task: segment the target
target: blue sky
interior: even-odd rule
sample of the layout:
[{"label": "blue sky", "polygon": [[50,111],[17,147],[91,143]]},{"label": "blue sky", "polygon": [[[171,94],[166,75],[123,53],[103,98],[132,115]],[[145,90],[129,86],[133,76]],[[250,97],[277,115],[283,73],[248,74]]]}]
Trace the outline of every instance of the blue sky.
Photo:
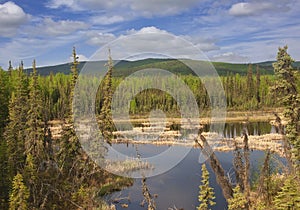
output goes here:
[{"label": "blue sky", "polygon": [[[210,60],[219,61],[244,63],[271,60],[275,60],[278,46],[288,45],[290,53],[294,59],[300,60],[300,0],[220,0],[216,1],[210,0],[88,0],[50,0],[40,1],[26,0],[6,1],[0,0],[0,66],[6,70],[9,59],[16,66],[22,59],[26,66],[30,66],[33,59],[37,60],[38,66],[51,65],[68,62],[70,61],[72,46],[76,46],[80,59],[85,60],[92,56],[95,51],[115,39],[137,33],[161,33],[173,35],[186,39],[202,50]],[[168,48],[157,36],[157,42],[162,50]]]}]

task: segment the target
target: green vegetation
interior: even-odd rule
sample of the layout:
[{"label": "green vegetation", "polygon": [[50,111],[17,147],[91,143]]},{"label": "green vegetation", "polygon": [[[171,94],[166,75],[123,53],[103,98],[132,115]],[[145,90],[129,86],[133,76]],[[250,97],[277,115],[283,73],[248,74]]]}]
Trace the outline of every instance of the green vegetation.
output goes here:
[{"label": "green vegetation", "polygon": [[[243,149],[235,146],[233,165],[235,170],[236,182],[225,185],[218,181],[223,191],[223,194],[228,203],[228,209],[232,210],[245,209],[266,209],[277,210],[290,209],[292,210],[300,208],[300,196],[299,192],[300,180],[300,161],[299,157],[300,151],[300,117],[299,76],[297,71],[292,67],[293,60],[287,52],[287,46],[278,49],[277,61],[273,64],[275,73],[275,79],[272,83],[271,93],[277,103],[285,107],[284,116],[287,124],[284,130],[280,118],[276,113],[276,127],[283,136],[284,151],[286,159],[289,164],[280,170],[272,170],[271,165],[271,160],[272,156],[270,152],[267,152],[259,177],[251,187],[250,178],[250,168],[248,138],[247,132],[244,130],[244,145]],[[258,71],[256,77],[256,84],[253,80],[252,69],[250,65],[246,79],[247,83],[245,94],[250,99],[259,102],[255,89],[260,89],[262,80]],[[214,170],[217,180],[228,180],[224,173],[220,170]],[[200,134],[201,143],[200,148],[210,151],[210,148],[204,137]],[[212,151],[209,157],[212,168],[214,168],[218,160]],[[233,193],[229,194],[224,190],[232,189]],[[200,201],[204,201],[203,196]],[[204,209],[209,208],[206,205]],[[219,164],[219,168],[222,168]]]},{"label": "green vegetation", "polygon": [[228,202],[228,209],[231,210],[235,210],[246,209],[247,204],[247,200],[245,195],[241,190],[238,184],[233,190],[233,198],[229,199]]},{"label": "green vegetation", "polygon": [[[72,102],[76,82],[78,75],[78,59],[74,47],[73,52],[73,62],[71,66],[71,75],[60,74],[43,77],[38,75],[35,61],[33,61],[33,72],[29,75],[25,75],[22,62],[16,70],[11,68],[6,72],[0,69],[0,81],[1,85],[0,92],[1,101],[0,116],[0,144],[1,174],[0,183],[1,187],[0,200],[0,209],[25,209],[83,209],[100,208],[111,209],[98,198],[97,192],[108,183],[113,184],[115,180],[119,188],[132,184],[132,180],[121,177],[117,177],[108,173],[96,165],[83,151],[74,130]],[[62,136],[59,140],[53,141],[48,121],[53,119],[60,119],[64,121]]]},{"label": "green vegetation", "polygon": [[18,173],[14,178],[12,184],[12,189],[9,200],[9,208],[10,210],[23,209],[25,210],[28,209],[29,204],[28,206],[29,191],[23,181],[23,179],[22,175]]},{"label": "green vegetation", "polygon": [[215,200],[215,196],[213,190],[214,189],[209,186],[209,173],[205,165],[204,163],[202,166],[202,176],[201,185],[198,187],[200,188],[198,200],[201,202],[197,209],[200,210],[207,210],[209,206],[212,206],[216,204],[214,200]]},{"label": "green vegetation", "polygon": [[[0,209],[76,209],[109,208],[98,197],[131,184],[133,180],[115,176],[104,171],[95,164],[84,152],[75,133],[73,118],[74,112],[78,110],[71,105],[75,94],[74,90],[79,70],[85,63],[79,63],[74,47],[71,74],[67,72],[64,65],[56,72],[55,67],[43,68],[37,68],[34,60],[32,69],[25,73],[22,62],[15,70],[10,63],[8,71],[0,70],[0,189]],[[209,153],[211,167],[214,172],[231,209],[298,209],[300,200],[299,192],[300,180],[300,74],[295,68],[299,63],[294,64],[292,59],[287,52],[287,47],[279,49],[277,60],[274,64],[275,75],[271,75],[271,63],[262,63],[253,65],[237,64],[214,63],[225,91],[228,110],[260,110],[281,107],[285,108],[284,119],[287,123],[286,128],[282,129],[281,120],[276,120],[279,130],[285,136],[284,141],[285,155],[289,165],[283,169],[281,174],[270,170],[271,154],[267,154],[257,183],[250,185],[250,171],[248,136],[244,132],[244,147],[235,149],[234,167],[236,178],[236,183],[230,183],[216,155]],[[114,128],[111,119],[112,114],[110,108],[114,92],[125,76],[140,69],[149,68],[167,69],[176,74],[191,90],[201,111],[209,115],[211,101],[201,80],[179,61],[170,59],[149,59],[131,62],[127,61],[120,61],[115,67],[109,54],[108,65],[108,72],[98,90],[95,103],[89,100],[89,88],[97,85],[97,79],[92,75],[87,76],[82,81],[87,89],[78,90],[87,101],[80,113],[89,113],[91,104],[96,104],[95,108],[102,134],[109,144]],[[117,101],[119,107],[129,108],[130,116],[146,116],[154,109],[161,109],[170,117],[175,117],[180,115],[179,106],[173,97],[169,94],[156,89],[150,89],[140,92],[130,102],[122,100],[127,96],[138,91],[139,86],[149,84],[151,77],[145,76],[141,78],[133,78],[133,84],[120,90],[119,97]],[[200,204],[198,209],[206,209],[214,205],[214,197],[213,190],[209,185],[209,174],[204,164],[202,170],[202,182],[200,188],[199,198]],[[60,140],[53,141],[49,126],[50,120],[60,120],[64,122]],[[142,183],[143,193],[149,208],[156,209],[155,203],[143,178]],[[162,81],[162,86],[172,83],[172,79],[161,75],[156,75],[157,81]],[[94,72],[103,67],[104,62],[96,62]],[[134,169],[147,166],[136,166],[132,161],[129,165]],[[203,148],[209,148],[208,143],[202,139]]]}]

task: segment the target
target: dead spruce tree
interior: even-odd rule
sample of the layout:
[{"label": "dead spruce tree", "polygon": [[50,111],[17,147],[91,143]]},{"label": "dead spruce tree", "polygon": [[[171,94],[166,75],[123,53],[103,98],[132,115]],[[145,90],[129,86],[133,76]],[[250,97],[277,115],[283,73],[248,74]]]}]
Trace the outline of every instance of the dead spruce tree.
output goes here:
[{"label": "dead spruce tree", "polygon": [[207,141],[205,137],[200,133],[198,134],[198,138],[195,139],[196,144],[200,147],[203,154],[205,156],[209,158],[209,161],[212,169],[216,176],[217,183],[219,184],[222,190],[224,198],[228,201],[233,195],[233,190],[232,186],[229,181],[227,175],[226,177],[225,172],[220,163],[218,159],[210,146]]}]

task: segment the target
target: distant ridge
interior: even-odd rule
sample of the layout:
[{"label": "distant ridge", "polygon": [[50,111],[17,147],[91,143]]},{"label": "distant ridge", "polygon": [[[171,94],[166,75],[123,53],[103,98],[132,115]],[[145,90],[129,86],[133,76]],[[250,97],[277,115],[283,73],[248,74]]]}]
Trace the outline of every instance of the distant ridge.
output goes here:
[{"label": "distant ridge", "polygon": [[[114,76],[118,77],[127,76],[132,73],[139,70],[149,68],[158,68],[167,70],[173,73],[184,75],[193,74],[193,72],[185,65],[175,59],[159,59],[150,58],[146,59],[133,61],[122,60],[113,62],[116,63],[115,67]],[[240,64],[220,62],[212,62],[219,75],[237,74],[243,75],[247,74],[249,64]],[[37,69],[38,73],[42,76],[46,76],[51,74],[55,74],[59,73],[68,74],[70,73],[70,63],[51,66],[39,67]],[[256,66],[259,66],[260,72],[262,74],[274,74],[272,64],[276,61],[265,61],[267,62],[252,63],[252,69],[254,73],[256,70]],[[82,69],[87,62],[80,62],[78,68]],[[294,63],[295,68],[300,69],[300,61]],[[32,67],[25,70],[28,74],[32,71]],[[97,64],[103,66],[104,62],[101,61]],[[207,62],[205,61],[196,61],[199,62]]]}]

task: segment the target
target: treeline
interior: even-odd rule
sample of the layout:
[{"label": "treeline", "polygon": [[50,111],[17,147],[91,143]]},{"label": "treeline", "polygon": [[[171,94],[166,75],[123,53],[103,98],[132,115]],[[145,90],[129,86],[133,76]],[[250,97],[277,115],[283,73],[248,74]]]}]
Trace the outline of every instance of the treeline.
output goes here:
[{"label": "treeline", "polygon": [[[112,177],[93,163],[83,151],[74,130],[72,104],[75,85],[78,78],[78,63],[76,53],[74,48],[70,75],[60,74],[41,76],[37,74],[35,60],[33,64],[33,71],[31,75],[24,74],[23,62],[14,70],[10,64],[8,71],[0,70],[0,178],[0,209],[65,209],[70,207],[88,209],[96,206],[105,209],[97,198],[96,189]],[[118,94],[113,94],[124,80],[120,77],[112,78],[113,63],[109,55],[108,73],[102,80],[100,87],[98,87],[99,78],[92,75],[87,76],[81,80],[84,88],[75,93],[81,97],[79,114],[89,113],[94,109],[100,122],[100,130],[108,141],[112,136],[113,127],[111,117],[110,104],[115,105],[135,115],[147,114],[154,109],[160,109],[164,111],[170,116],[179,116],[180,110],[178,100],[188,102],[189,98],[184,94],[172,77],[158,75],[135,78],[127,85],[118,90]],[[237,109],[244,110],[266,108],[294,104],[286,111],[286,116],[292,116],[299,113],[299,107],[295,102],[297,97],[285,98],[285,104],[275,99],[279,89],[285,94],[300,88],[299,75],[295,74],[292,81],[295,86],[282,90],[282,84],[277,83],[274,75],[260,75],[259,69],[249,65],[247,75],[229,74],[220,78],[224,88],[228,109]],[[204,86],[199,78],[192,75],[179,75],[179,79],[185,83],[191,91],[197,102],[200,110],[209,111],[211,103],[217,104],[214,98],[210,99]],[[286,128],[291,133],[289,147],[295,149],[299,153],[299,123],[295,115]],[[63,120],[62,136],[58,141],[53,141],[48,122],[55,119]],[[152,84],[157,81],[157,86],[175,89],[175,96],[153,88],[147,89],[147,85]],[[97,87],[96,99],[90,98],[90,89]],[[296,155],[299,164],[299,154],[291,151],[290,158]],[[134,93],[138,93],[135,97],[130,97]]]},{"label": "treeline", "polygon": [[[247,76],[242,76],[238,74],[230,74],[220,77],[225,92],[227,107],[230,110],[253,110],[263,108],[275,107],[279,105],[270,93],[270,87],[274,84],[275,78],[273,75],[260,75],[259,69],[252,70],[253,67],[250,64]],[[176,100],[170,93],[154,88],[145,88],[147,89],[139,92],[139,87],[145,87],[154,79],[151,75],[139,78],[132,78],[133,81],[122,89],[118,89],[118,94],[114,95],[114,105],[118,106],[130,111],[130,114],[138,115],[142,115],[146,114],[153,109],[160,109],[166,112],[170,116],[180,116],[179,105]],[[58,74],[46,76],[37,76],[37,81],[43,104],[43,116],[44,120],[65,119],[70,102],[71,80],[72,75],[67,75],[59,73]],[[205,112],[210,109],[213,98],[209,98],[206,90],[200,78],[190,75],[179,75],[179,79],[185,82],[185,83],[192,92],[198,105],[200,110]],[[103,98],[101,94],[103,91],[103,85],[100,86],[95,100],[90,98],[89,90],[98,85],[99,79],[89,75],[89,77],[81,80],[86,83],[85,89],[79,90],[82,103],[86,103],[82,107],[82,112],[90,112],[91,106],[95,102],[97,115],[99,113],[103,104]],[[2,110],[4,120],[8,114],[7,105],[11,95],[15,91],[19,78],[18,79],[19,70],[5,71],[1,70],[1,77],[4,85],[1,87],[6,93],[2,100],[3,105]],[[172,78],[157,75],[157,80],[161,82],[160,86],[167,86],[172,82],[174,82]],[[112,90],[113,94],[124,78],[117,77],[112,77]],[[139,93],[130,101],[125,100],[134,93]],[[29,78],[24,75],[25,84]],[[179,99],[185,100],[182,95]]]},{"label": "treeline", "polygon": [[[275,81],[275,75],[261,75],[259,67],[249,64],[247,75],[243,76],[229,72],[226,76],[220,76],[220,80],[224,88],[226,99],[227,109],[232,110],[254,110],[264,108],[270,108],[280,106],[270,91],[270,87],[272,87]],[[115,105],[130,111],[130,114],[138,115],[142,115],[146,114],[153,109],[160,109],[166,112],[170,116],[180,116],[179,105],[174,97],[164,91],[153,88],[149,88],[139,92],[139,88],[146,85],[156,77],[146,76],[133,79],[132,83],[119,90],[118,95],[115,95]],[[68,106],[70,104],[71,80],[72,75],[58,73],[47,76],[37,76],[38,84],[43,100],[43,109],[44,116],[47,120],[62,119],[66,117]],[[200,110],[204,112],[210,109],[213,98],[209,98],[206,90],[200,78],[192,75],[182,75],[178,74],[179,78],[187,85],[194,95]],[[96,78],[91,75],[81,81],[86,83],[86,89],[79,90],[82,100],[85,104],[82,108],[82,112],[89,112],[94,100],[96,105],[96,112],[99,113],[103,104],[103,99],[101,95],[103,91],[103,85],[100,85],[97,96],[95,100],[90,98],[89,90],[99,85],[99,78]],[[9,99],[16,86],[17,74],[17,70],[2,71],[4,84],[3,88],[7,91],[6,97],[3,99],[4,103]],[[161,82],[160,86],[166,86],[175,79],[157,75],[157,80]],[[114,93],[117,88],[124,78],[120,77],[112,77],[112,92]],[[124,100],[134,93],[139,93],[130,101]],[[300,87],[299,81],[297,86]]]}]

